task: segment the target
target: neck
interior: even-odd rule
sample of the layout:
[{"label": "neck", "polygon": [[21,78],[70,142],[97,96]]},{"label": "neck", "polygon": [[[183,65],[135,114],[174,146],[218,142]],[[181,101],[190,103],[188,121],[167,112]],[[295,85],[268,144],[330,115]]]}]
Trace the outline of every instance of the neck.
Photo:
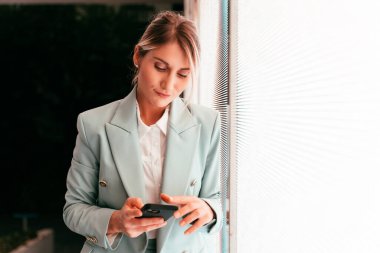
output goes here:
[{"label": "neck", "polygon": [[164,113],[166,108],[164,106],[163,108],[159,107],[154,107],[149,104],[145,103],[143,102],[145,101],[140,101],[137,96],[137,99],[140,113],[140,117],[143,122],[148,126],[155,124],[162,116]]},{"label": "neck", "polygon": [[140,116],[142,121],[148,126],[155,124],[162,116],[165,110],[165,108],[148,108],[144,109],[144,106],[139,104]]}]

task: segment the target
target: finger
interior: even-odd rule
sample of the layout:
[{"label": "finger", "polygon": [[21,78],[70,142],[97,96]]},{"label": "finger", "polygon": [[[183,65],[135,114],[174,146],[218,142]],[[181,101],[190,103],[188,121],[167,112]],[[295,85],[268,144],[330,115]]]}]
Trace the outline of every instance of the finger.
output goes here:
[{"label": "finger", "polygon": [[166,226],[167,222],[162,222],[164,223],[158,224],[145,226],[133,227],[129,227],[124,233],[128,235],[129,237],[134,238],[142,234],[142,233],[150,231],[156,229]]},{"label": "finger", "polygon": [[138,207],[136,208],[141,209],[143,206],[144,205],[141,199],[140,198],[132,197],[133,198],[128,198],[127,201],[127,205],[130,207]]},{"label": "finger", "polygon": [[161,199],[167,203],[170,203],[172,200],[171,196],[167,195],[168,194],[161,193],[160,195]]},{"label": "finger", "polygon": [[161,194],[161,199],[167,203],[172,204],[179,204],[179,205],[183,204],[187,204],[189,202],[194,200],[194,197],[192,196],[170,196],[166,194],[162,193]]},{"label": "finger", "polygon": [[183,233],[186,235],[188,235],[194,232],[204,225],[205,223],[202,219],[198,219],[198,221],[193,224],[195,225],[193,225]]},{"label": "finger", "polygon": [[[189,213],[193,212],[194,210],[199,208],[200,207],[199,203],[195,202],[191,202],[177,210],[178,211],[174,212],[173,216],[177,219],[186,215]],[[199,211],[197,211],[198,213],[198,215],[200,215]]]},{"label": "finger", "polygon": [[180,226],[184,226],[191,223],[192,222],[200,218],[200,216],[198,212],[195,211],[193,212],[188,215],[182,220],[181,220],[179,224]]},{"label": "finger", "polygon": [[137,227],[142,227],[155,225],[159,225],[165,222],[163,218],[137,218],[139,219],[134,219],[131,221],[131,225]]},{"label": "finger", "polygon": [[164,223],[152,225],[144,226],[139,228],[138,230],[142,232],[146,232],[161,228],[167,225],[167,222],[164,222]]},{"label": "finger", "polygon": [[131,208],[133,209],[127,209],[125,212],[126,215],[131,218],[138,217],[142,216],[142,212],[141,210],[136,208]]}]

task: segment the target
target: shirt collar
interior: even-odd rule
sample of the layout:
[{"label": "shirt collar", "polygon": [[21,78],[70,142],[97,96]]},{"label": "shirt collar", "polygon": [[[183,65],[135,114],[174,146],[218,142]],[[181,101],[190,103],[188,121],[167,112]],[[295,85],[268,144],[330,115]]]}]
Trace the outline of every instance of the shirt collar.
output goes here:
[{"label": "shirt collar", "polygon": [[167,128],[169,116],[169,106],[166,108],[164,113],[158,121],[154,124],[150,126],[148,126],[142,121],[138,104],[137,99],[136,102],[136,106],[138,122],[138,128],[139,134],[141,137],[145,135],[146,133],[150,131],[151,127],[156,126],[159,128],[162,133],[166,136],[167,132]]}]

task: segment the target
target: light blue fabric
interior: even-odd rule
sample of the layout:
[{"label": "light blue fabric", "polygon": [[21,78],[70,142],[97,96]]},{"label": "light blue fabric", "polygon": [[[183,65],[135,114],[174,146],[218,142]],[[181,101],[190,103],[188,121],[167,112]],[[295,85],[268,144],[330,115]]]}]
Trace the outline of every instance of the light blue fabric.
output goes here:
[{"label": "light blue fabric", "polygon": [[[81,252],[145,253],[147,245],[147,237],[145,233],[136,238],[130,238],[125,235],[119,236],[112,249],[105,238],[109,220],[113,211],[121,208],[128,197],[141,197],[145,204],[145,197],[141,157],[138,140],[136,106],[136,90],[134,89],[126,98],[82,113],[78,117],[77,125],[78,133],[71,164],[67,177],[66,203],[64,207],[63,217],[66,224],[71,230],[88,238]],[[188,228],[179,226],[179,220],[169,219],[167,225],[159,230],[157,234],[157,252],[181,252],[186,250],[190,252],[215,252],[216,243],[210,240],[208,235],[216,233],[220,230],[222,223],[222,213],[220,201],[219,167],[219,153],[220,125],[219,116],[216,111],[201,106],[191,105],[187,106],[178,98],[171,102],[167,138],[167,148],[163,171],[162,192],[171,195],[187,195],[201,197],[212,207],[216,215],[216,221],[202,228],[198,231],[190,235],[184,235],[184,231]],[[101,180],[107,184],[98,185]]]}]

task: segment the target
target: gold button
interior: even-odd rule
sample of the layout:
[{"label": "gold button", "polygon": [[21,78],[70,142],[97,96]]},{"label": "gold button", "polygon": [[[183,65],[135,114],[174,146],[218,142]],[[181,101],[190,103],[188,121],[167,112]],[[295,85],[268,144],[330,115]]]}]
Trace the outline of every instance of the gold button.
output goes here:
[{"label": "gold button", "polygon": [[98,241],[96,237],[92,236],[86,236],[86,239],[91,242],[95,244],[96,242],[97,244],[97,240]]},{"label": "gold button", "polygon": [[97,243],[97,238],[96,237],[92,237],[92,241],[93,243]]},{"label": "gold button", "polygon": [[99,183],[100,186],[103,187],[107,187],[107,182],[105,180],[101,180]]},{"label": "gold button", "polygon": [[195,178],[191,183],[191,185],[192,187],[196,185],[197,181]]}]

